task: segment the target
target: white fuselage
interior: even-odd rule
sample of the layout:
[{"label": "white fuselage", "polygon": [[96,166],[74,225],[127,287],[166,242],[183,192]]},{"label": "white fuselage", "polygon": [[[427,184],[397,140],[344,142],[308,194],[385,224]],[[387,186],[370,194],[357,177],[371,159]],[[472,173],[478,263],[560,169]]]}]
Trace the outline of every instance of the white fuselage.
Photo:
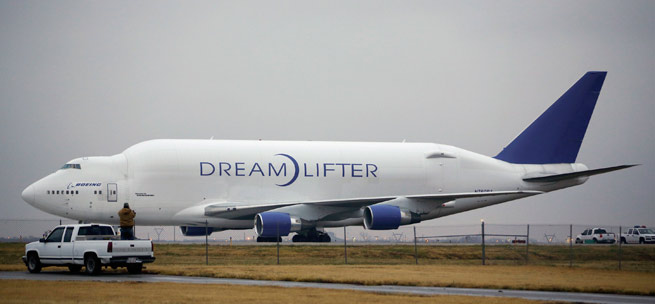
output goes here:
[{"label": "white fuselage", "polygon": [[[587,170],[583,164],[518,165],[512,164],[451,146],[427,143],[292,142],[270,141],[178,140],[152,140],[135,145],[114,156],[81,158],[70,161],[80,167],[61,169],[36,182],[26,189],[23,196],[27,202],[46,212],[77,220],[113,224],[119,223],[117,213],[126,201],[137,214],[136,221],[138,225],[199,225],[206,222],[216,229],[245,229],[253,227],[253,218],[224,219],[187,211],[209,202],[219,202],[258,205],[374,197],[450,193],[525,190],[550,191],[584,183],[587,177],[552,183],[529,183],[522,181],[523,177],[542,174],[557,174]],[[448,207],[438,207],[420,216],[425,220],[504,202],[527,196],[517,194],[489,197],[459,199]],[[319,221],[316,226],[325,227],[362,224],[360,212],[345,212]]]}]

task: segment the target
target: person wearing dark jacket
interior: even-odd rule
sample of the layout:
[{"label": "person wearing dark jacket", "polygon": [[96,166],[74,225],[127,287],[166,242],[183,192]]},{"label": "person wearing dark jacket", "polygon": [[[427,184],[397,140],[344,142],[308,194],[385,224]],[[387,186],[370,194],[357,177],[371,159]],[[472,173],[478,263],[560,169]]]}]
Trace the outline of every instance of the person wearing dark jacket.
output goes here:
[{"label": "person wearing dark jacket", "polygon": [[131,210],[128,203],[124,203],[124,207],[118,213],[120,219],[120,223],[121,239],[124,240],[134,240],[134,233],[133,229],[134,225],[135,210]]}]

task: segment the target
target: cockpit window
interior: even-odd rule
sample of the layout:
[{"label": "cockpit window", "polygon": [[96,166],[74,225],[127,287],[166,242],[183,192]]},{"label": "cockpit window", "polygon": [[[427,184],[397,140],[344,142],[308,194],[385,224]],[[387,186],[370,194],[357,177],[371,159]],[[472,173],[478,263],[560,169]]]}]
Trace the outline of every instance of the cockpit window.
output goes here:
[{"label": "cockpit window", "polygon": [[60,169],[81,169],[81,168],[80,164],[66,164]]}]

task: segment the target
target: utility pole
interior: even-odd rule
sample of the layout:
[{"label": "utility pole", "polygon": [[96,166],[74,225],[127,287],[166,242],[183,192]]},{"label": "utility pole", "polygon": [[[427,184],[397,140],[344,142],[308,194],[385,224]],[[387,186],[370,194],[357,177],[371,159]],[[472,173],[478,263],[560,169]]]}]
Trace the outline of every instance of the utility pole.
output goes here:
[{"label": "utility pole", "polygon": [[347,263],[347,241],[346,226],[344,226],[344,259],[346,265]]},{"label": "utility pole", "polygon": [[485,265],[485,224],[483,218],[481,221],[481,229],[482,247],[482,265]]},{"label": "utility pole", "polygon": [[206,219],[205,226],[205,230],[206,244],[205,242],[206,248],[206,265],[208,265],[208,222]]},{"label": "utility pole", "polygon": [[570,234],[569,238],[570,252],[570,265],[568,266],[572,267],[573,265],[573,241],[574,243],[572,236],[572,224],[570,224]]},{"label": "utility pole", "polygon": [[622,241],[621,243],[622,228],[623,227],[619,226],[619,241],[618,239],[619,245],[619,254],[618,252],[619,258],[619,270],[622,270]]},{"label": "utility pole", "polygon": [[529,244],[530,226],[528,223],[527,227],[526,236],[526,264],[528,264],[529,260]]},{"label": "utility pole", "polygon": [[277,232],[276,235],[277,258],[277,265],[281,264],[280,263],[279,250],[280,247],[279,246],[280,235],[279,230],[279,221],[276,225]]},{"label": "utility pole", "polygon": [[414,241],[415,257],[415,264],[418,265],[418,261],[417,244],[416,229],[415,225],[413,228],[414,236]]}]

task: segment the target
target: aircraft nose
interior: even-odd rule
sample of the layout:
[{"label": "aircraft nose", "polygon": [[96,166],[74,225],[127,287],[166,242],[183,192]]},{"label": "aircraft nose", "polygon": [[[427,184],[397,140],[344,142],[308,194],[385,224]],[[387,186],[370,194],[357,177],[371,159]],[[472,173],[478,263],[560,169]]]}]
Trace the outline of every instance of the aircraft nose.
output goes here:
[{"label": "aircraft nose", "polygon": [[24,189],[24,190],[21,195],[23,200],[28,203],[28,204],[33,205],[35,200],[35,194],[34,187],[35,186],[31,185]]}]

